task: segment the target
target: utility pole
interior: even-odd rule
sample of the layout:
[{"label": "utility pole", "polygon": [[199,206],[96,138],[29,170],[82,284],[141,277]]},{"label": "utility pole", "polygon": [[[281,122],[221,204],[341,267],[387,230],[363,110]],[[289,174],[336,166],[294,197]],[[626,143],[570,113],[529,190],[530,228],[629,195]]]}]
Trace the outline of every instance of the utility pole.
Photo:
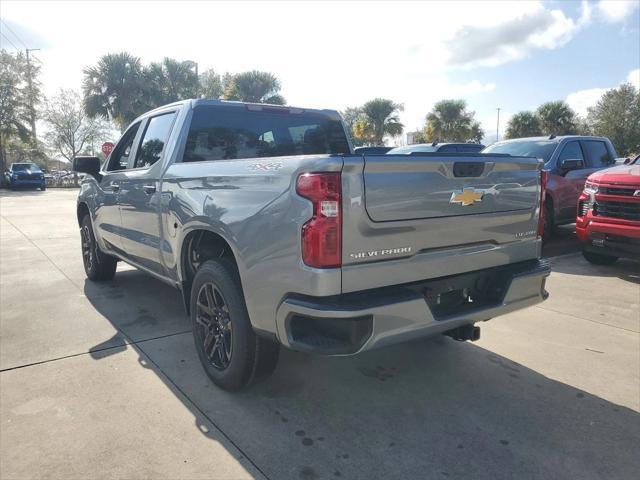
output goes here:
[{"label": "utility pole", "polygon": [[497,110],[497,117],[496,136],[496,142],[499,141],[499,130],[500,116],[500,112],[501,108],[498,107],[496,110]]},{"label": "utility pole", "polygon": [[194,62],[195,64],[195,68],[196,82],[196,98],[199,98],[200,96],[199,92],[200,92],[199,70],[198,62]]},{"label": "utility pole", "polygon": [[36,122],[35,107],[33,101],[34,93],[33,89],[32,68],[30,60],[30,52],[41,50],[39,49],[33,49],[25,48],[26,55],[27,67],[28,70],[27,75],[27,79],[29,90],[29,110],[30,122],[32,134],[32,142],[34,149],[37,145],[36,128]]}]

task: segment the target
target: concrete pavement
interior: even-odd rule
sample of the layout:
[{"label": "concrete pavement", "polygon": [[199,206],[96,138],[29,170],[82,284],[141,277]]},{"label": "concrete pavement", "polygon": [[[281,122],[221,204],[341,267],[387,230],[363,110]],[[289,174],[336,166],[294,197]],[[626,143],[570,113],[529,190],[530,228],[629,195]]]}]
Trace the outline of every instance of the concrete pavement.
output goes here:
[{"label": "concrete pavement", "polygon": [[275,376],[238,395],[222,392],[210,383],[198,363],[187,321],[175,290],[122,264],[114,281],[96,285],[84,280],[75,215],[75,191],[51,190],[44,192],[0,192],[0,478],[255,478],[288,479],[350,478],[633,478],[640,469],[640,275],[637,263],[622,262],[613,267],[591,267],[577,253],[553,258],[554,271],[547,285],[552,297],[544,304],[482,324],[482,339],[476,343],[460,343],[441,337],[345,358],[316,357],[283,350]]}]

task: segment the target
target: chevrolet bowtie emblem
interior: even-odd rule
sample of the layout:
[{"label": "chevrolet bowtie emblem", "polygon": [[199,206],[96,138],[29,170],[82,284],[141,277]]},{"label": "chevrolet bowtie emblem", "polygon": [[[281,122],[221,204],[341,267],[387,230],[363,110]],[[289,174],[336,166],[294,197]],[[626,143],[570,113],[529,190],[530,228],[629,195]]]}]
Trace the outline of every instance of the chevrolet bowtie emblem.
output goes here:
[{"label": "chevrolet bowtie emblem", "polygon": [[485,194],[481,191],[477,191],[473,188],[464,188],[462,192],[459,193],[453,192],[450,199],[450,203],[458,203],[462,206],[467,206],[472,205],[476,202],[480,202]]}]

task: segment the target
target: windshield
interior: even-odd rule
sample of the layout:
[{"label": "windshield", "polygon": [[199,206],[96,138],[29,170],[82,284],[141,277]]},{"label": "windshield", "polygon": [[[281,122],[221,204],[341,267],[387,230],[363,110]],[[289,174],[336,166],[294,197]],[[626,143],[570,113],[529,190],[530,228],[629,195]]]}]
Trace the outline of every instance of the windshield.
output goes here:
[{"label": "windshield", "polygon": [[38,172],[40,169],[36,164],[30,163],[17,163],[12,165],[12,170],[15,171],[25,171],[29,170]]},{"label": "windshield", "polygon": [[553,141],[541,140],[532,140],[528,141],[511,141],[496,143],[482,150],[482,153],[507,154],[514,156],[525,156],[543,159],[545,163],[549,161],[558,143]]},{"label": "windshield", "polygon": [[399,147],[389,150],[386,154],[409,154],[415,152],[436,152],[436,147],[429,145],[408,145],[410,146]]}]

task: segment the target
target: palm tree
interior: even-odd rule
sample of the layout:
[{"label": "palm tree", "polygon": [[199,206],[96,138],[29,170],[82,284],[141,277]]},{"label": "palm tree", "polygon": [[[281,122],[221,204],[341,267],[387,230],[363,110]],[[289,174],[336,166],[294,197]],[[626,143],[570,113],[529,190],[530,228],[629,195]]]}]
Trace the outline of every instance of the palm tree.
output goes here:
[{"label": "palm tree", "polygon": [[577,130],[577,120],[575,112],[569,106],[565,101],[554,101],[545,103],[539,106],[536,112],[539,119],[542,132],[545,135],[560,135],[575,134]]},{"label": "palm tree", "polygon": [[[402,134],[404,126],[399,120],[398,113],[404,110],[403,104],[397,104],[388,99],[376,98],[365,103],[362,108],[363,118],[370,130],[371,142],[377,145],[384,145],[384,135],[396,136]],[[367,130],[364,126],[362,130]]]},{"label": "palm tree", "polygon": [[540,126],[540,121],[538,117],[535,113],[528,111],[521,111],[523,112],[516,113],[509,121],[507,125],[505,138],[509,139],[537,136],[543,135]]},{"label": "palm tree", "polygon": [[101,57],[96,66],[85,68],[83,82],[84,104],[85,111],[90,118],[101,117],[112,119],[122,130],[139,115],[145,111],[147,106],[143,78],[143,69],[139,58],[125,52],[114,54],[108,54]]},{"label": "palm tree", "polygon": [[150,108],[160,106],[172,102],[196,97],[198,94],[198,77],[195,72],[195,62],[189,61],[180,61],[166,57],[160,63],[151,63],[148,67],[144,69],[145,85]]},{"label": "palm tree", "polygon": [[219,99],[223,93],[223,83],[220,75],[212,69],[208,69],[199,76],[199,93],[205,98]]},{"label": "palm tree", "polygon": [[475,112],[466,110],[466,101],[461,100],[443,100],[436,103],[433,109],[426,117],[426,125],[424,133],[425,138],[431,141],[465,142],[469,140],[480,140],[484,134],[478,122],[474,120]]},{"label": "palm tree", "polygon": [[233,75],[227,78],[223,98],[227,100],[236,100],[257,103],[265,103],[282,105],[285,104],[285,99],[280,93],[281,86],[280,82],[276,76],[268,72],[254,70]]}]

